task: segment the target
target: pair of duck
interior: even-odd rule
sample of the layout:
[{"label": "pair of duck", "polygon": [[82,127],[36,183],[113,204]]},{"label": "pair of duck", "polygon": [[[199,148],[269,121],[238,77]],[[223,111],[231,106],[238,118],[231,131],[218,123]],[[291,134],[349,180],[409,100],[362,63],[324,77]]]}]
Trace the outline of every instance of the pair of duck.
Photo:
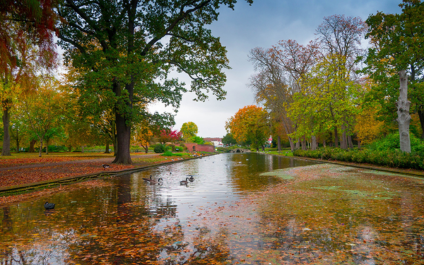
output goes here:
[{"label": "pair of duck", "polygon": [[192,175],[186,175],[190,177],[185,178],[187,179],[185,180],[180,181],[180,185],[187,185],[189,181],[190,182],[193,182],[194,180],[194,176]]},{"label": "pair of duck", "polygon": [[163,183],[163,179],[162,178],[156,179],[158,180],[152,179],[152,175],[151,174],[149,179],[147,178],[143,178],[143,180],[150,183],[150,184],[154,184],[159,183],[157,184]]},{"label": "pair of duck", "polygon": [[[163,179],[161,178],[157,179],[159,180],[152,179],[152,175],[150,175],[150,178],[141,178],[145,181],[151,183],[149,184],[154,184],[159,183],[157,184],[163,183]],[[193,182],[194,180],[194,176],[192,175],[187,175],[190,176],[185,179],[187,180],[184,180],[180,181],[180,185],[185,185],[189,182]]]}]

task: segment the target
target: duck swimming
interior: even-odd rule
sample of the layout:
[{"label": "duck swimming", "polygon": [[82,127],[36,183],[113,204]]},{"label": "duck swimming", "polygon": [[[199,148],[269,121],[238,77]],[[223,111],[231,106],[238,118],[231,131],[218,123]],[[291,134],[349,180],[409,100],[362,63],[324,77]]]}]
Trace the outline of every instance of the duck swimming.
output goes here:
[{"label": "duck swimming", "polygon": [[189,179],[190,178],[186,178],[186,180],[184,180],[180,181],[180,185],[186,185],[188,183]]}]

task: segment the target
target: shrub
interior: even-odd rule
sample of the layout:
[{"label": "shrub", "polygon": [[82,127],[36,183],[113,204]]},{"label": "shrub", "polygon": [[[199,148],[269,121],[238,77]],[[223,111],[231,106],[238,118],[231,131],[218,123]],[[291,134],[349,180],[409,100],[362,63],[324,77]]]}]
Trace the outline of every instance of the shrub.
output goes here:
[{"label": "shrub", "polygon": [[173,156],[173,153],[170,151],[166,151],[161,155],[164,156]]},{"label": "shrub", "polygon": [[165,145],[161,144],[157,144],[156,146],[155,144],[154,151],[156,153],[161,153],[165,152]]},{"label": "shrub", "polygon": [[406,153],[396,149],[394,150],[373,150],[367,149],[359,150],[357,149],[345,150],[338,148],[321,148],[314,151],[310,150],[302,150],[298,149],[293,152],[294,156],[299,156],[315,158],[320,158],[326,160],[332,159],[340,161],[362,163],[367,163],[384,166],[404,168],[420,169],[424,169],[424,157],[421,152]]}]

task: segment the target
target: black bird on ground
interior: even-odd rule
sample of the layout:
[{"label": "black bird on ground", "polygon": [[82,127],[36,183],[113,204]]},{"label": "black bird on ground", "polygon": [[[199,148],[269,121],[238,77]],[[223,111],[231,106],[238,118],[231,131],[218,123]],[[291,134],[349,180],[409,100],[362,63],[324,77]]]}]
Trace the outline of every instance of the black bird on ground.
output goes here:
[{"label": "black bird on ground", "polygon": [[49,203],[47,201],[44,205],[44,208],[47,210],[54,209],[55,208],[55,204],[53,203]]},{"label": "black bird on ground", "polygon": [[107,164],[103,164],[102,166],[104,169],[109,168],[111,167]]},{"label": "black bird on ground", "polygon": [[185,180],[180,181],[180,185],[186,185],[188,182],[189,178],[185,178],[187,179]]}]

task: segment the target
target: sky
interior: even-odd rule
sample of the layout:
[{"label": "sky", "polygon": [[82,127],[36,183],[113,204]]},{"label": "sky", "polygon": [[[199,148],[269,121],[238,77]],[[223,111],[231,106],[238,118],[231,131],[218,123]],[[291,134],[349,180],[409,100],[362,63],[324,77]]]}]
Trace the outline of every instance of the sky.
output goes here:
[{"label": "sky", "polygon": [[[202,137],[222,137],[226,134],[225,122],[241,108],[247,105],[256,104],[254,99],[253,92],[249,86],[249,79],[255,72],[252,64],[248,59],[249,51],[256,47],[269,48],[282,40],[294,39],[301,44],[306,44],[315,37],[315,29],[322,23],[325,16],[340,15],[359,17],[366,20],[370,14],[374,14],[378,11],[386,13],[397,13],[401,11],[399,6],[400,0],[268,0],[257,0],[250,6],[243,0],[239,0],[234,10],[225,7],[220,9],[220,15],[217,21],[210,26],[213,35],[220,38],[222,45],[227,48],[227,55],[231,69],[226,71],[227,81],[223,89],[227,91],[226,100],[219,101],[212,95],[204,102],[194,102],[194,93],[186,93],[183,97],[180,107],[175,117],[176,125],[172,128],[179,130],[184,122],[193,121],[198,127],[198,135]],[[149,106],[149,111],[172,112],[173,108],[165,108],[161,103]],[[185,81],[189,89],[190,79],[182,75],[181,80]]]}]

